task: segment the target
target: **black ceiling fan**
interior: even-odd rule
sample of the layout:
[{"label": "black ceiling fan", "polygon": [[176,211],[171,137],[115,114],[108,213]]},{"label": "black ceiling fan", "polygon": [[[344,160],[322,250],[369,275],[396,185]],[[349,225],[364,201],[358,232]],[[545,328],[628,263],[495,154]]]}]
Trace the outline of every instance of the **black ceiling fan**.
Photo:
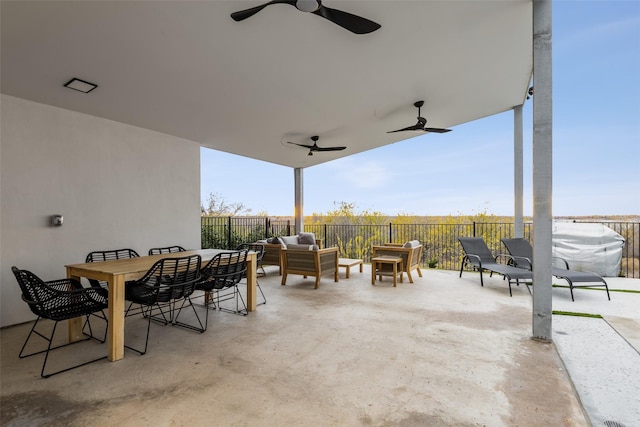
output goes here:
[{"label": "black ceiling fan", "polygon": [[308,154],[309,156],[313,156],[313,152],[336,151],[340,151],[348,148],[343,146],[341,147],[320,147],[316,144],[319,138],[318,136],[313,136],[310,138],[313,142],[313,145],[309,145],[290,142],[287,141],[287,143],[307,148],[310,150]]},{"label": "black ceiling fan", "polygon": [[406,131],[418,131],[440,133],[445,133],[451,131],[451,129],[435,128],[425,127],[427,120],[423,117],[421,117],[420,112],[421,107],[424,105],[424,101],[418,101],[414,103],[414,107],[418,108],[418,118],[417,116],[418,121],[415,125],[392,131],[386,132],[389,133],[399,132]]},{"label": "black ceiling fan", "polygon": [[258,6],[233,13],[230,16],[236,21],[241,21],[252,16],[266,7],[273,4],[288,4],[294,6],[301,11],[315,14],[324,18],[356,34],[366,34],[375,31],[381,27],[381,25],[357,15],[323,6],[321,0],[273,0]]}]

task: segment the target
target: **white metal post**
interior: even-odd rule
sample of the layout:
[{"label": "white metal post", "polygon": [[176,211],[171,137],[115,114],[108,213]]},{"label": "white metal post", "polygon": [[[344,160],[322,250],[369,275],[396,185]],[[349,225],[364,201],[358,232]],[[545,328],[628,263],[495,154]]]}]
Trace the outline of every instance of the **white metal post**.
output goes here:
[{"label": "white metal post", "polygon": [[523,212],[523,106],[520,105],[513,108],[514,114],[514,237],[524,237]]},{"label": "white metal post", "polygon": [[294,168],[294,200],[295,204],[294,209],[294,222],[295,234],[299,234],[299,233],[304,231],[303,199],[303,168]]},{"label": "white metal post", "polygon": [[552,36],[552,0],[533,0],[533,77],[534,81],[533,114],[533,219],[534,230],[533,295],[532,325],[534,338],[550,342],[552,338],[552,284],[551,267],[552,235]]}]

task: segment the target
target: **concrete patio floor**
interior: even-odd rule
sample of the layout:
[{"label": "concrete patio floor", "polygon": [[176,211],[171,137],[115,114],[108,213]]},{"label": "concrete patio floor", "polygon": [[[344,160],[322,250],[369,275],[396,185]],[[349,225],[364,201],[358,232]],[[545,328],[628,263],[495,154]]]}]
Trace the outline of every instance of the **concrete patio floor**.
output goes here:
[{"label": "concrete patio floor", "polygon": [[[258,279],[269,301],[245,317],[221,312],[210,312],[209,330],[202,334],[170,326],[152,325],[148,354],[141,356],[127,350],[123,360],[113,363],[101,361],[43,380],[39,375],[43,355],[18,360],[18,353],[31,325],[25,324],[1,329],[1,425],[6,426],[447,426],[584,426],[601,424],[583,409],[579,376],[570,371],[583,369],[582,365],[570,362],[572,346],[561,338],[572,337],[573,321],[601,323],[605,320],[554,316],[554,344],[531,340],[531,298],[524,286],[516,287],[510,299],[506,285],[500,278],[486,278],[484,287],[480,287],[477,273],[465,273],[461,279],[452,271],[424,270],[422,279],[414,275],[414,285],[406,280],[393,289],[390,277],[372,287],[368,264],[362,274],[355,270],[347,280],[342,269],[338,283],[324,276],[319,289],[313,289],[313,279],[290,275],[287,286],[281,286],[275,267],[267,267],[268,276]],[[106,345],[88,342],[57,350],[50,356],[52,367],[106,353]],[[553,294],[574,311],[591,300],[595,308],[612,306],[623,294],[613,294],[611,303],[601,291],[577,290],[575,303],[561,300],[568,289],[556,288]],[[136,345],[144,338],[146,320],[129,317],[126,324],[126,343]],[[619,354],[612,353],[601,370],[616,368]],[[620,423],[632,420],[612,417],[607,408],[599,409],[602,416]]]}]

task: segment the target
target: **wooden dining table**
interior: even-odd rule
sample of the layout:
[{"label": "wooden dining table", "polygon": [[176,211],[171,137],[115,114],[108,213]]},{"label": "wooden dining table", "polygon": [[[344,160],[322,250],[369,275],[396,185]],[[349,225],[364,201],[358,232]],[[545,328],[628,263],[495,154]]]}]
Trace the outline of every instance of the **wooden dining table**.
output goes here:
[{"label": "wooden dining table", "polygon": [[[126,281],[138,279],[144,275],[155,262],[163,258],[178,257],[193,255],[201,255],[203,266],[217,254],[229,250],[215,249],[202,249],[168,254],[145,256],[135,258],[112,260],[100,262],[87,263],[66,265],[67,277],[79,281],[82,277],[108,282],[108,314],[109,324],[107,337],[108,355],[108,360],[115,361],[122,359],[124,354],[125,301],[124,297]],[[249,251],[247,259],[247,311],[256,311],[256,268],[257,260],[255,252]],[[82,339],[82,318],[77,318],[69,321],[69,342]]]}]

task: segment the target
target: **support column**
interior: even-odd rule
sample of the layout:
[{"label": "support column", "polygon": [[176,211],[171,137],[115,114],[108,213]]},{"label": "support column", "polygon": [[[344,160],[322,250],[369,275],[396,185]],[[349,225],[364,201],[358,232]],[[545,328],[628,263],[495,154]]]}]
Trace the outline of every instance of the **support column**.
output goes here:
[{"label": "support column", "polygon": [[294,224],[295,234],[299,234],[299,233],[304,231],[303,197],[303,168],[294,168],[294,197],[295,201],[294,212]]},{"label": "support column", "polygon": [[513,108],[514,114],[514,237],[519,238],[524,237],[523,212],[523,106],[520,105]]},{"label": "support column", "polygon": [[533,277],[535,284],[533,288],[533,305],[532,316],[533,338],[545,341],[552,341],[552,283],[551,268],[552,236],[552,36],[552,0],[534,0],[533,5],[533,76],[534,82],[533,111],[533,213],[534,237],[533,254],[534,258]]}]

